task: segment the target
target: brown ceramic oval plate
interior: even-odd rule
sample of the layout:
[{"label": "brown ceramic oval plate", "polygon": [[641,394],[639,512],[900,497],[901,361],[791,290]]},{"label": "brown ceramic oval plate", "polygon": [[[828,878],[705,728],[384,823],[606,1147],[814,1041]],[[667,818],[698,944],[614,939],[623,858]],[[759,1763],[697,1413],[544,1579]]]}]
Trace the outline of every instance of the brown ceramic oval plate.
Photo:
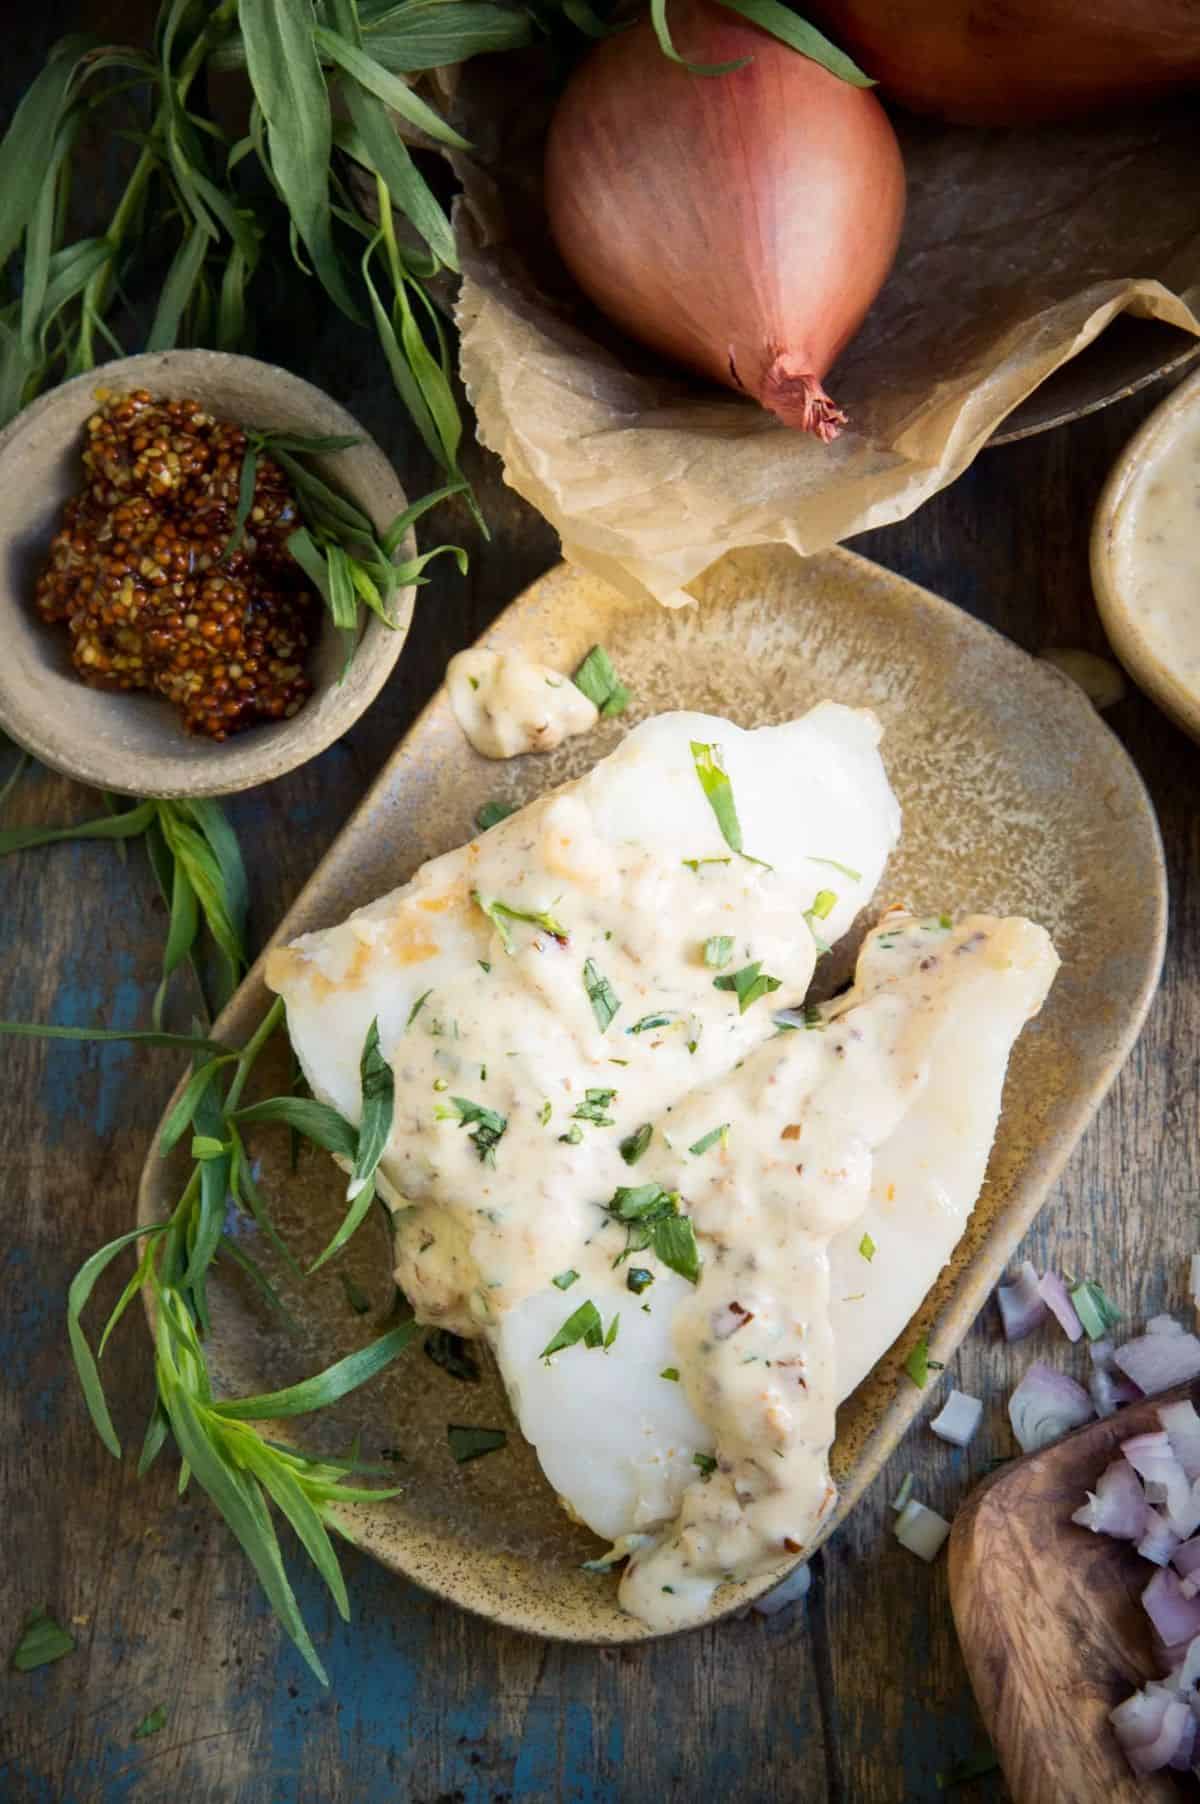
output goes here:
[{"label": "brown ceramic oval plate", "polygon": [[[906,900],[919,911],[974,908],[1031,915],[1053,932],[1064,966],[1044,1012],[1018,1041],[986,1185],[967,1236],[904,1341],[880,1362],[842,1410],[833,1466],[842,1496],[834,1526],[866,1488],[916,1412],[921,1396],[900,1371],[905,1345],[926,1331],[936,1358],[949,1359],[1132,1046],[1160,972],[1166,908],[1165,876],[1156,818],[1123,748],[1073,684],[944,601],[843,550],[805,561],[779,546],[734,553],[704,575],[700,605],[677,613],[621,596],[585,571],[559,565],[517,599],[485,637],[489,645],[519,648],[567,671],[600,640],[635,691],[631,713],[548,755],[495,765],[470,751],[440,690],[401,745],[279,928],[278,940],[329,924],[408,877],[419,863],[470,838],[479,805],[492,798],[523,802],[592,765],[638,717],[679,706],[724,713],[746,727],[791,718],[825,696],[876,709],[885,725],[884,757],[905,811],[904,835],[877,900]],[[332,1451],[360,1436],[362,1456],[395,1472],[402,1495],[348,1523],[359,1542],[393,1570],[496,1621],[545,1635],[607,1644],[646,1638],[645,1626],[618,1610],[613,1579],[580,1570],[599,1544],[565,1517],[512,1423],[501,1386],[484,1361],[480,1383],[451,1379],[416,1347],[370,1387],[297,1435]],[[385,1223],[367,1224],[336,1266],[299,1285],[257,1246],[295,1319],[290,1327],[225,1265],[214,1272],[211,1363],[222,1391],[258,1392],[291,1382],[372,1339],[392,1318],[393,1298]],[[253,1148],[280,1227],[302,1255],[316,1256],[344,1209],[344,1181],[324,1155],[307,1149],[292,1172],[286,1133],[261,1130]],[[449,1422],[508,1427],[505,1450],[459,1467],[446,1445]],[[259,961],[216,1028],[224,1040],[245,1040],[266,1006]],[[181,1172],[153,1150],[142,1181],[141,1220],[157,1219],[177,1193]],[[281,1040],[263,1061],[262,1092],[287,1087],[287,1051]],[[725,1591],[715,1615],[744,1603],[766,1583]]]}]

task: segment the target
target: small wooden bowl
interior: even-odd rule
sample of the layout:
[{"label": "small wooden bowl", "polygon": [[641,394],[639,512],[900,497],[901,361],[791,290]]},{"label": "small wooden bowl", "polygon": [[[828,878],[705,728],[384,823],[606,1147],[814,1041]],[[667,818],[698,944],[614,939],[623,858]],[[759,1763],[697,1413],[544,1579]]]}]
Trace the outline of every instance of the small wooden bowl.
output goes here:
[{"label": "small wooden bowl", "polygon": [[1126,447],[1107,480],[1097,505],[1091,541],[1091,570],[1093,587],[1101,619],[1112,647],[1132,678],[1179,727],[1200,743],[1200,689],[1184,682],[1166,661],[1140,625],[1122,585],[1120,547],[1130,527],[1138,486],[1147,466],[1180,428],[1200,415],[1200,371],[1181,385],[1149,416]]},{"label": "small wooden bowl", "polygon": [[[354,434],[361,443],[313,463],[324,479],[347,494],[382,530],[406,505],[405,495],[386,456],[349,413],[322,391],[279,368],[250,358],[200,349],[143,354],[106,364],[46,394],[18,416],[0,436],[0,726],[42,762],[83,782],[119,793],[172,797],[228,794],[268,781],[311,759],[347,731],[374,699],[397,661],[409,630],[415,588],[401,592],[393,631],[371,614],[343,680],[344,646],[328,615],[310,661],[315,691],[293,719],[254,726],[222,743],[186,734],[174,709],[164,700],[141,693],[105,691],[84,686],[71,667],[66,630],[40,621],[33,608],[34,583],[67,498],[80,488],[84,423],[95,410],[97,390],[124,392],[140,388],[168,398],[197,398],[212,414],[244,424],[323,436]],[[413,555],[411,539],[397,556]]]}]

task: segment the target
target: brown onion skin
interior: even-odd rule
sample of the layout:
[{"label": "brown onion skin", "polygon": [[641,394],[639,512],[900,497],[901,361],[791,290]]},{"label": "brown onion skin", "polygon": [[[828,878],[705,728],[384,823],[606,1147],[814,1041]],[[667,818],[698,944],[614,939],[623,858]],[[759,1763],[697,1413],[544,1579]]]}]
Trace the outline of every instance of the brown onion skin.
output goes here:
[{"label": "brown onion skin", "polygon": [[758,401],[787,424],[832,439],[845,418],[824,393],[820,380],[861,323],[893,261],[904,212],[904,172],[894,133],[879,102],[721,7],[698,0],[670,12],[675,47],[691,62],[712,64],[750,57],[745,67],[715,76],[693,75],[662,55],[648,18],[598,45],[575,71],[552,118],[545,157],[545,196],[551,232],[562,258],[582,289],[609,319],[649,348]]},{"label": "brown onion skin", "polygon": [[956,123],[1003,125],[1064,121],[1150,101],[1200,84],[1200,0],[816,0],[806,9],[879,83],[883,94],[913,111]]}]

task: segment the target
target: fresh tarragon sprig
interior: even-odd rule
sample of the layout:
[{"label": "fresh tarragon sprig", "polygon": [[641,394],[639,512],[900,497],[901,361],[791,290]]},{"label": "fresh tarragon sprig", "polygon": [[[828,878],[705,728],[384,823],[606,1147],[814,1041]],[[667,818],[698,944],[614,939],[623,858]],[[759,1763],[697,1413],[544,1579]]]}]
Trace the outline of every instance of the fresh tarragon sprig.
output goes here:
[{"label": "fresh tarragon sprig", "polygon": [[[310,1098],[284,1095],[246,1106],[241,1101],[255,1061],[283,1020],[283,1003],[277,1000],[240,1052],[206,1038],[0,1023],[0,1033],[187,1045],[194,1054],[193,1071],[164,1125],[161,1146],[164,1156],[191,1130],[192,1170],[174,1208],[162,1221],[121,1234],[87,1258],[69,1287],[67,1331],[88,1411],[104,1445],[119,1460],[122,1450],[101,1381],[99,1361],[113,1332],[136,1296],[149,1302],[154,1327],[156,1398],[137,1467],[141,1476],[172,1436],[183,1462],[181,1490],[193,1477],[222,1514],[253,1566],[280,1620],[319,1680],[327,1681],[287,1576],[269,1503],[283,1515],[326,1582],[343,1617],[349,1615],[345,1588],[327,1529],[346,1534],[337,1506],[384,1500],[396,1493],[351,1484],[357,1461],[317,1459],[269,1442],[255,1425],[325,1409],[381,1372],[424,1331],[410,1320],[302,1383],[272,1393],[235,1399],[215,1397],[204,1347],[210,1324],[207,1288],[213,1266],[225,1259],[248,1271],[275,1306],[283,1307],[268,1277],[225,1227],[230,1203],[254,1219],[295,1270],[252,1174],[243,1133],[256,1123],[283,1122],[351,1165],[350,1209],[313,1271],[341,1249],[362,1220],[374,1193],[376,1169],[390,1131],[395,1099],[391,1071],[380,1051],[377,1023],[372,1023],[362,1054],[362,1119],[357,1129],[337,1111]],[[98,1281],[123,1251],[136,1248],[137,1262],[93,1350],[81,1320]]]}]

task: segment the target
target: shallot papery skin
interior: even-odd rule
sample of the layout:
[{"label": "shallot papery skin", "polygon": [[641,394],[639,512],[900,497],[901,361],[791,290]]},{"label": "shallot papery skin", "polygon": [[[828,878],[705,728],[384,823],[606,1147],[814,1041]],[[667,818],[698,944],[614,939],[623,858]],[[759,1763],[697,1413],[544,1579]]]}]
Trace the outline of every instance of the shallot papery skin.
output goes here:
[{"label": "shallot papery skin", "polygon": [[861,323],[893,262],[903,218],[905,182],[899,147],[879,100],[709,0],[671,11],[673,42],[688,63],[712,65],[747,58],[744,66],[715,75],[695,74],[664,57],[648,18],[604,41],[579,65],[556,108],[545,151],[545,196],[551,232],[563,260],[581,288],[609,319],[644,345],[726,386],[751,395],[786,424],[830,441],[846,418],[825,392],[821,380]]}]

